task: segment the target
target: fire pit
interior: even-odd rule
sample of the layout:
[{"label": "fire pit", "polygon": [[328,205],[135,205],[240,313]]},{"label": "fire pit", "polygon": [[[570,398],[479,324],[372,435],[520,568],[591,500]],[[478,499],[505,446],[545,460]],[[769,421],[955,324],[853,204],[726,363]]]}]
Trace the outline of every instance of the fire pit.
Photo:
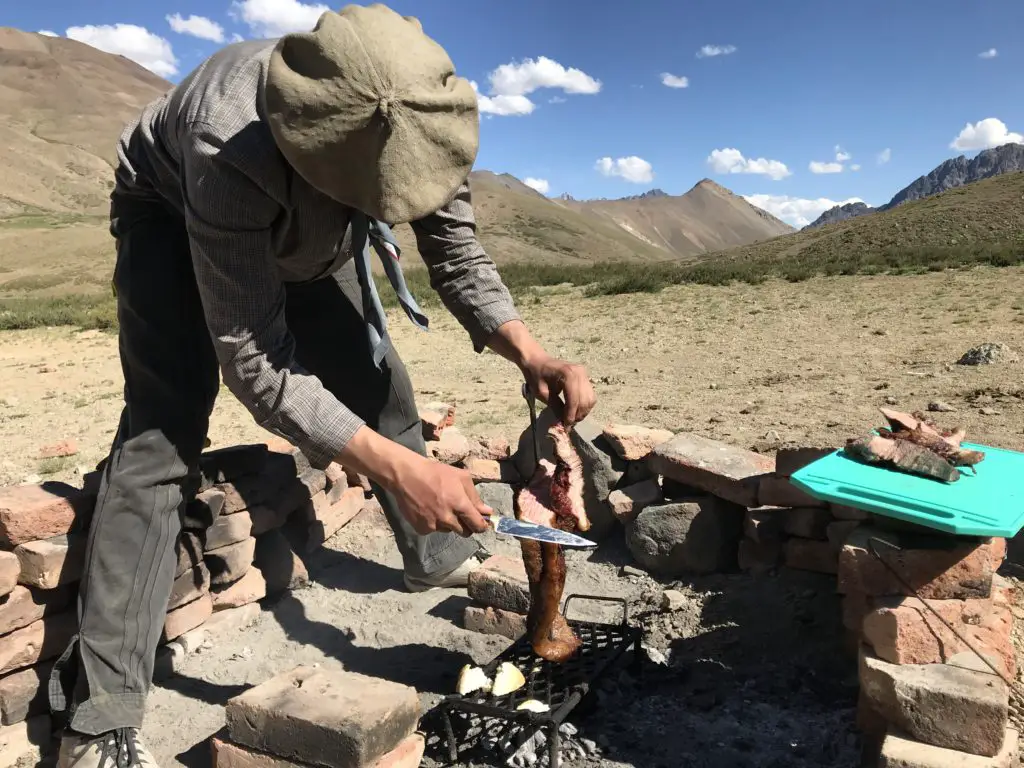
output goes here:
[{"label": "fire pit", "polygon": [[[511,663],[523,673],[527,683],[509,695],[497,696],[482,691],[446,697],[439,708],[449,760],[456,764],[460,753],[481,746],[510,757],[539,732],[544,733],[551,768],[560,766],[560,727],[568,716],[593,689],[612,664],[632,648],[634,668],[638,670],[642,662],[641,629],[629,625],[628,606],[623,599],[585,595],[571,595],[565,600],[563,614],[581,640],[581,647],[573,657],[564,663],[552,663],[539,658],[532,650],[528,638],[522,637],[483,669],[491,677],[503,662]],[[577,620],[569,617],[569,605],[576,599],[618,604],[623,609],[620,623],[608,623]],[[519,706],[530,699],[548,706],[545,712],[519,710]]]}]

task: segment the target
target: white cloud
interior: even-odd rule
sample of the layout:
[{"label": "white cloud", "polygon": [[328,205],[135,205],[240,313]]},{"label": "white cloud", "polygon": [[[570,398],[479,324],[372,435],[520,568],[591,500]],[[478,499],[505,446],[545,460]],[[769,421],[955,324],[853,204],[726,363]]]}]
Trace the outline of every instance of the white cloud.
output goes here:
[{"label": "white cloud", "polygon": [[538,192],[545,195],[548,193],[550,186],[548,180],[536,178],[528,177],[523,180],[524,184],[532,188]]},{"label": "white cloud", "polygon": [[765,175],[774,180],[780,180],[793,174],[785,164],[776,160],[745,158],[739,150],[731,148],[713,150],[706,161],[716,173],[740,173]]},{"label": "white cloud", "polygon": [[239,33],[234,33],[229,41],[232,43],[236,43],[244,41],[245,38]]},{"label": "white cloud", "polygon": [[687,77],[674,75],[666,72],[661,74],[661,81],[666,87],[680,89],[689,87],[689,81]]},{"label": "white cloud", "polygon": [[877,157],[877,161],[879,165],[883,165],[889,162],[891,158],[892,153],[890,148],[886,148],[880,152]]},{"label": "white cloud", "polygon": [[558,89],[567,94],[597,94],[601,89],[602,83],[576,68],[567,68],[553,60],[543,56],[537,58],[504,64],[489,73],[490,91],[488,95],[481,95],[475,82],[472,87],[477,90],[480,112],[497,115],[524,115],[532,113],[536,106],[528,96],[541,88]]},{"label": "white cloud", "polygon": [[170,77],[178,72],[176,59],[169,41],[148,31],[146,28],[130,24],[115,24],[113,25],[89,25],[67,28],[66,33],[67,37],[112,54],[118,54],[134,61],[158,75],[164,77]]},{"label": "white cloud", "polygon": [[233,14],[241,19],[257,35],[264,38],[275,38],[291,32],[312,30],[323,13],[329,10],[329,6],[322,4],[306,4],[296,0],[237,0],[233,4]]},{"label": "white cloud", "polygon": [[979,57],[983,59],[992,59],[998,57],[998,52],[996,48],[991,48],[978,54]]},{"label": "white cloud", "polygon": [[809,164],[809,170],[815,174],[829,174],[840,173],[843,171],[844,167],[840,162],[831,162],[811,161]]},{"label": "white cloud", "polygon": [[218,43],[223,43],[225,39],[223,26],[204,16],[191,15],[187,18],[183,18],[179,12],[172,15],[167,15],[166,19],[173,31],[180,34],[188,35]]},{"label": "white cloud", "polygon": [[479,93],[478,85],[475,81],[471,81],[471,85],[477,94],[478,108],[481,113],[486,114],[506,116],[513,115],[526,115],[532,113],[535,107],[534,103],[528,98],[524,96],[486,96]]},{"label": "white cloud", "polygon": [[851,159],[853,157],[850,153],[843,151],[839,145],[835,145],[835,151],[836,155],[835,158],[836,162],[845,162]]},{"label": "white cloud", "polygon": [[59,37],[58,33],[46,29],[38,30],[38,34],[45,36],[52,37]]},{"label": "white cloud", "polygon": [[860,170],[862,165],[858,164],[851,164],[850,166],[850,170],[855,172]]},{"label": "white cloud", "polygon": [[556,95],[549,99],[549,103],[553,104],[557,104],[564,103],[568,100],[562,97]]},{"label": "white cloud", "polygon": [[610,157],[603,157],[598,160],[594,167],[603,175],[610,177],[620,177],[625,180],[634,183],[647,183],[653,181],[654,175],[652,167],[650,163],[637,156],[621,157],[614,160]]},{"label": "white cloud", "polygon": [[770,213],[778,218],[795,227],[805,227],[826,211],[838,205],[843,205],[856,202],[864,202],[859,198],[851,198],[841,201],[834,201],[826,198],[810,199],[805,199],[782,195],[756,194],[743,197],[750,203]]},{"label": "white cloud", "polygon": [[723,55],[729,55],[733,53],[738,49],[733,45],[726,45],[722,46],[714,45],[705,45],[696,54],[698,58],[713,57]]},{"label": "white cloud", "polygon": [[956,138],[951,142],[950,147],[961,151],[982,150],[996,147],[1011,143],[1024,144],[1024,137],[1019,133],[1008,131],[1007,126],[1000,120],[996,118],[986,118],[975,124],[967,123]]}]

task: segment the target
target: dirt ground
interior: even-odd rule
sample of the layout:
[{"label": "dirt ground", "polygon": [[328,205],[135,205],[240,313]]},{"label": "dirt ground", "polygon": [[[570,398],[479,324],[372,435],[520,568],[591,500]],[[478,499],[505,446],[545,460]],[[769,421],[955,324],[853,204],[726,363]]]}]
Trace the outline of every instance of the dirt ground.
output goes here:
[{"label": "dirt ground", "polygon": [[[1024,400],[1020,361],[971,368],[953,364],[965,350],[984,342],[1001,342],[1024,354],[1024,269],[980,270],[918,277],[841,278],[725,288],[681,287],[650,295],[582,299],[577,292],[549,290],[520,302],[524,318],[551,352],[587,364],[600,398],[594,418],[686,430],[765,450],[788,444],[835,445],[878,424],[877,407],[891,401],[910,411],[940,399],[957,409],[938,418],[964,426],[973,442],[1024,450]],[[574,721],[590,755],[569,764],[605,768],[676,766],[854,766],[859,748],[853,716],[857,690],[855,662],[843,654],[834,579],[796,572],[758,580],[730,573],[673,584],[620,573],[629,560],[619,535],[593,553],[572,555],[568,591],[624,596],[643,625],[655,667],[638,680],[627,670],[613,672],[591,711]],[[258,624],[188,658],[183,673],[155,689],[145,728],[162,767],[209,765],[205,739],[223,725],[222,705],[232,695],[298,663],[336,664],[415,685],[429,705],[452,687],[461,664],[491,660],[508,642],[459,629],[464,593],[409,595],[401,590],[400,560],[385,524],[370,518],[349,526],[309,561],[314,586],[267,605]],[[101,333],[51,329],[0,334],[0,484],[43,478],[73,481],[105,455],[120,409],[121,385],[115,338]],[[432,332],[422,334],[392,315],[390,327],[413,377],[419,399],[455,402],[458,424],[466,434],[516,436],[528,420],[516,370],[494,354],[474,355],[467,337],[441,308],[431,309]],[[214,414],[211,436],[215,448],[266,437],[225,390]],[[74,438],[80,451],[68,459],[40,459],[41,447]],[[674,586],[688,595],[682,611],[657,611],[663,589]],[[509,544],[490,540],[487,546],[505,552]]]}]

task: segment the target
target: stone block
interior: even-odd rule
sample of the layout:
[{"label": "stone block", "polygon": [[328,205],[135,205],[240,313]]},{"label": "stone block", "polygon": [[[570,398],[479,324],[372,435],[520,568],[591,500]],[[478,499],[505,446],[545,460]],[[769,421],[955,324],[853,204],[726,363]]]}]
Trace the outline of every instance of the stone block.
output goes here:
[{"label": "stone block", "polygon": [[71,605],[77,593],[77,587],[73,585],[49,590],[42,590],[18,585],[7,595],[0,598],[0,636],[25,627],[46,616],[62,612]]},{"label": "stone block", "polygon": [[59,656],[64,651],[77,630],[77,611],[69,611],[48,616],[0,637],[0,676]]},{"label": "stone block", "polygon": [[605,427],[603,431],[604,438],[620,458],[627,461],[637,461],[645,459],[656,447],[672,439],[674,435],[670,430],[652,428],[643,426],[612,424]]},{"label": "stone block", "polygon": [[774,472],[775,464],[772,458],[691,433],[682,433],[652,450],[647,460],[652,471],[686,485],[694,487],[743,507],[758,507],[758,488],[762,479]]},{"label": "stone block", "polygon": [[40,485],[28,484],[0,487],[0,548],[13,548],[23,543],[65,535],[73,530],[85,530],[92,515],[96,499],[96,495],[59,482],[46,482]]},{"label": "stone block", "polygon": [[827,508],[827,502],[822,501],[806,493],[792,483],[790,479],[773,474],[762,477],[758,490],[758,505],[763,506],[798,507],[810,507]]},{"label": "stone block", "polygon": [[876,765],[880,768],[1010,768],[1017,765],[1016,758],[1020,739],[1016,730],[1008,727],[1001,750],[994,757],[986,757],[934,746],[913,739],[892,727],[885,736],[880,748],[880,754]]},{"label": "stone block", "polygon": [[839,520],[835,520],[828,524],[826,531],[826,537],[830,544],[837,554],[845,544],[847,540],[860,525],[860,521]]},{"label": "stone block", "polygon": [[211,594],[215,611],[236,608],[256,602],[267,595],[267,583],[258,568],[252,566],[241,579],[229,585],[215,589]]},{"label": "stone block", "polygon": [[217,483],[230,482],[238,478],[259,475],[265,470],[270,450],[268,444],[245,444],[205,451],[201,456],[199,462],[200,471],[203,479],[203,489]]},{"label": "stone block", "polygon": [[180,635],[175,641],[183,646],[188,653],[194,652],[209,638],[217,639],[228,638],[231,634],[247,629],[258,622],[262,612],[261,606],[257,603],[251,603],[242,607],[227,609],[215,612],[202,624]]},{"label": "stone block", "polygon": [[13,552],[4,551],[0,551],[0,598],[12,592],[17,584],[20,571],[20,565],[19,560]]},{"label": "stone block", "polygon": [[167,607],[167,611],[173,611],[198,599],[203,595],[209,592],[210,586],[210,573],[204,562],[200,561],[196,567],[176,578],[173,584]]},{"label": "stone block", "polygon": [[841,603],[842,621],[844,628],[857,633],[859,639],[861,636],[864,619],[873,608],[873,599],[859,593],[851,593],[842,597]]},{"label": "stone block", "polygon": [[780,515],[784,532],[790,535],[810,539],[827,540],[827,529],[832,520],[832,515],[828,509],[820,507],[795,507],[780,513]]},{"label": "stone block", "polygon": [[775,458],[776,466],[775,473],[780,477],[788,478],[810,464],[835,452],[834,448],[810,447],[789,449],[785,448],[778,450]]},{"label": "stone block", "polygon": [[242,511],[219,516],[207,532],[204,550],[211,551],[244,541],[252,536],[253,522],[250,511]]},{"label": "stone block", "polygon": [[515,641],[526,634],[526,615],[494,608],[470,605],[465,608],[464,615],[464,628],[470,631],[501,636]]},{"label": "stone block", "polygon": [[522,559],[498,555],[486,559],[477,570],[469,575],[468,596],[481,605],[521,613],[528,612],[530,604],[529,584]]},{"label": "stone block", "polygon": [[[306,534],[304,540],[304,551],[308,553],[322,546],[358,515],[365,503],[365,496],[361,488],[355,487],[350,487],[343,493],[340,501],[333,505],[326,505],[326,499],[313,510],[313,519],[306,523]],[[296,522],[306,518],[304,513],[297,517]]]},{"label": "stone block", "polygon": [[836,553],[827,541],[821,541],[794,537],[787,540],[784,545],[784,563],[787,567],[827,574],[836,574],[838,565]]},{"label": "stone block", "polygon": [[213,614],[213,602],[210,594],[206,593],[189,603],[166,614],[163,633],[161,642],[171,641],[200,626]]},{"label": "stone block", "polygon": [[210,582],[212,586],[227,585],[239,580],[248,571],[252,564],[255,551],[255,538],[251,537],[243,541],[205,553],[204,560],[210,572]]},{"label": "stone block", "polygon": [[48,688],[49,676],[53,666],[53,661],[47,661],[0,677],[0,725],[10,725],[22,722],[31,716],[49,713]]},{"label": "stone block", "polygon": [[473,447],[470,455],[475,458],[488,459],[499,461],[510,458],[512,454],[510,442],[506,437],[484,437],[475,443]]},{"label": "stone block", "polygon": [[743,538],[740,542],[738,548],[738,565],[740,569],[756,575],[764,574],[779,566],[782,558],[782,544],[780,540],[758,542],[748,538]]},{"label": "stone block", "polygon": [[267,593],[273,595],[286,591],[299,589],[309,585],[309,574],[303,562],[294,551],[286,536],[278,530],[273,530],[257,537],[253,564],[260,570],[265,580]]},{"label": "stone block", "polygon": [[833,504],[829,504],[829,508],[834,518],[838,520],[853,521],[866,521],[870,519],[871,514],[864,510],[849,506]]},{"label": "stone block", "polygon": [[0,727],[0,768],[33,768],[43,765],[45,759],[52,754],[52,725],[49,715],[44,715],[12,725]]},{"label": "stone block", "polygon": [[[285,493],[291,486],[295,486],[299,478],[295,470],[295,466],[293,462],[289,468],[286,464],[268,464],[267,471],[257,475],[239,477],[231,482],[220,483],[213,486],[225,494],[224,504],[220,514],[230,514],[247,509],[257,505],[271,505]],[[321,484],[320,491],[326,483],[326,477],[322,471],[311,468],[308,472],[307,482],[314,487]]]},{"label": "stone block", "polygon": [[183,532],[176,545],[177,563],[175,569],[176,578],[198,566],[203,560],[203,540],[197,535],[190,532]]},{"label": "stone block", "polygon": [[685,573],[708,573],[736,568],[739,541],[742,535],[745,511],[742,507],[712,496],[705,497],[647,507],[626,528],[627,545],[635,560],[648,571],[669,578],[681,576]]},{"label": "stone block", "polygon": [[451,465],[463,462],[469,455],[472,448],[471,442],[455,427],[447,427],[441,434],[439,439],[430,441],[426,443],[427,454],[440,462]]},{"label": "stone block", "polygon": [[519,483],[521,479],[513,464],[507,460],[502,461],[469,457],[465,460],[464,465],[475,483],[498,482],[509,484]]},{"label": "stone block", "polygon": [[419,768],[425,751],[425,739],[423,735],[415,733],[402,740],[399,745],[376,761],[370,768]]},{"label": "stone block", "polygon": [[24,543],[14,550],[20,565],[19,583],[45,590],[79,581],[84,565],[87,540],[84,534],[74,534],[67,536],[60,536],[49,539]]},{"label": "stone block", "polygon": [[234,742],[259,751],[270,752],[287,759],[339,768],[362,768],[373,763],[394,749],[415,730],[421,713],[418,695],[412,687],[347,671],[301,666],[277,676],[229,701],[225,711],[229,736]]},{"label": "stone block", "polygon": [[608,502],[614,515],[621,523],[626,524],[635,519],[637,515],[647,507],[664,501],[661,488],[656,479],[650,479],[638,484],[612,491],[609,495]]},{"label": "stone block", "polygon": [[512,486],[504,483],[487,482],[476,484],[476,490],[482,501],[498,514],[509,517],[514,516],[514,501],[515,495]]},{"label": "stone block", "polygon": [[747,538],[757,543],[780,543],[785,537],[783,530],[783,516],[788,510],[776,507],[756,507],[748,510],[745,516],[744,525],[744,532]]},{"label": "stone block", "polygon": [[184,530],[201,532],[205,532],[213,526],[222,512],[225,502],[225,493],[215,488],[209,488],[198,493],[186,506],[185,514],[182,525]]},{"label": "stone block", "polygon": [[423,437],[425,441],[438,441],[447,427],[453,426],[455,422],[455,407],[444,403],[433,402],[419,408],[419,414],[421,422]]}]

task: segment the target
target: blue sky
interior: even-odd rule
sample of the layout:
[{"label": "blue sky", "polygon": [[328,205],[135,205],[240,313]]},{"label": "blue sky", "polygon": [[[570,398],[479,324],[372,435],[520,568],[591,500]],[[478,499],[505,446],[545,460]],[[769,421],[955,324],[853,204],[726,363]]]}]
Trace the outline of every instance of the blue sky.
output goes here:
[{"label": "blue sky", "polygon": [[[796,225],[806,223],[834,202],[861,199],[877,205],[946,158],[1011,141],[1024,142],[1024,4],[1017,0],[864,0],[853,5],[802,0],[631,1],[583,0],[492,2],[476,0],[392,0],[395,10],[420,17],[426,31],[448,49],[459,73],[478,83],[484,115],[478,167],[515,174],[552,195],[568,193],[578,198],[626,196],[655,187],[680,195],[707,176]],[[47,30],[124,54],[176,82],[215,49],[234,39],[274,36],[290,29],[309,29],[325,6],[291,0],[38,0],[5,4],[0,24],[32,31]]]}]

